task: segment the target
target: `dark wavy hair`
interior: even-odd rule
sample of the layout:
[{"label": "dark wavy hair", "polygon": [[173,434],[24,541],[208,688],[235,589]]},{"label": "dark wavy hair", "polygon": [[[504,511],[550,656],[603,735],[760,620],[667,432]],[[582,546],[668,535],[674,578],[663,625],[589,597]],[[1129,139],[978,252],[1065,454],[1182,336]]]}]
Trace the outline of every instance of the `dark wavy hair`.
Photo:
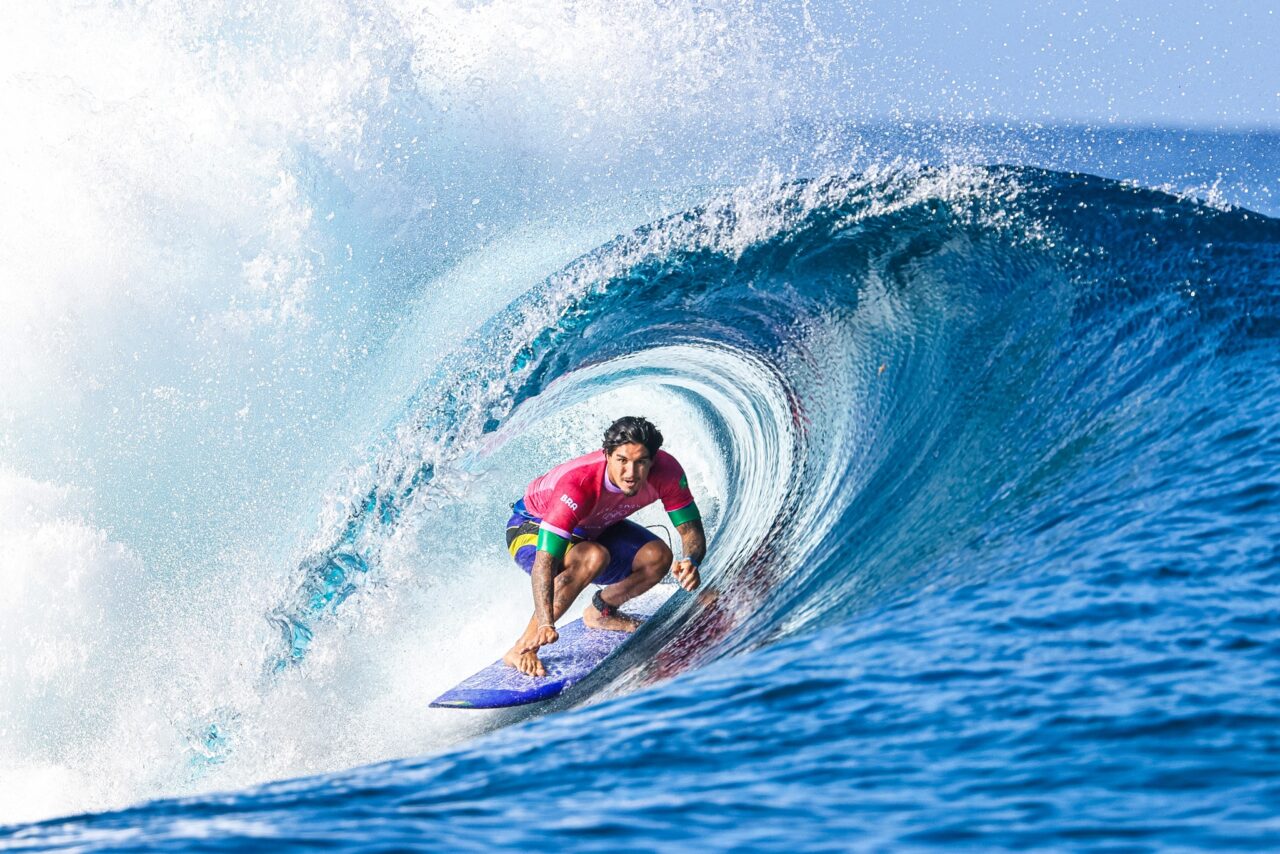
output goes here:
[{"label": "dark wavy hair", "polygon": [[655,457],[663,442],[663,436],[656,426],[643,417],[637,416],[624,416],[611,424],[605,431],[603,442],[603,450],[608,456],[615,449],[623,444],[637,443],[645,446],[651,457]]}]

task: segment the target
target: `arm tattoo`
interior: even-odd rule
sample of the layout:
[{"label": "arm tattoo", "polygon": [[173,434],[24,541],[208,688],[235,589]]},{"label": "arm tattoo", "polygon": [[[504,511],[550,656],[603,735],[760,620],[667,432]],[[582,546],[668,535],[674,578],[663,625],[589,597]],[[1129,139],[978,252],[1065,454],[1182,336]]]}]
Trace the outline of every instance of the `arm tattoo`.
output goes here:
[{"label": "arm tattoo", "polygon": [[539,625],[554,624],[553,600],[554,578],[564,560],[539,549],[536,554],[531,573],[531,579],[535,613]]},{"label": "arm tattoo", "polygon": [[677,530],[681,537],[684,557],[691,559],[697,564],[701,564],[706,552],[705,533],[700,519],[695,519],[684,523],[678,526]]}]

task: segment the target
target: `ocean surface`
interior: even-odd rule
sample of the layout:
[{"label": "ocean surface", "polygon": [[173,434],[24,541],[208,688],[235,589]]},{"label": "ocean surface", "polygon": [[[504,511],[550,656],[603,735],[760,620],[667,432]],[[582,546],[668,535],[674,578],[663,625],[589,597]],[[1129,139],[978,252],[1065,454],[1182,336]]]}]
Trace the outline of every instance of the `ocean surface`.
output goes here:
[{"label": "ocean surface", "polygon": [[[820,50],[783,50],[769,17],[631,3],[610,10],[614,27],[550,4],[441,5],[445,11],[314,2],[304,27],[281,12],[183,16],[131,8],[23,13],[33,49],[5,96],[32,118],[5,143],[4,179],[21,215],[6,219],[0,385],[0,850],[462,849],[683,850],[1276,850],[1280,841],[1280,132],[869,118],[834,110]],[[426,708],[433,697],[501,654],[528,617],[528,581],[507,559],[502,525],[528,479],[595,446],[604,426],[623,413],[648,415],[687,470],[710,535],[701,591],[676,593],[609,665],[553,702],[499,713]],[[593,46],[566,58],[561,41]]]}]

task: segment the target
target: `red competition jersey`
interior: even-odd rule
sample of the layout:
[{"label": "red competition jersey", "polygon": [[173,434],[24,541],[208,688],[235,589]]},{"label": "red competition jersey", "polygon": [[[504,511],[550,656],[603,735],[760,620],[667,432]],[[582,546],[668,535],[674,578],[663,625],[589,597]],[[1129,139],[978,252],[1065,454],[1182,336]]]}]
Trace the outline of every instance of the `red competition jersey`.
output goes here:
[{"label": "red competition jersey", "polygon": [[557,466],[529,484],[524,497],[525,506],[529,513],[542,519],[540,528],[568,540],[576,527],[589,539],[595,538],[605,529],[660,498],[674,525],[700,518],[683,469],[673,456],[662,450],[658,450],[648,478],[636,495],[627,496],[607,478],[607,457],[600,449]]}]

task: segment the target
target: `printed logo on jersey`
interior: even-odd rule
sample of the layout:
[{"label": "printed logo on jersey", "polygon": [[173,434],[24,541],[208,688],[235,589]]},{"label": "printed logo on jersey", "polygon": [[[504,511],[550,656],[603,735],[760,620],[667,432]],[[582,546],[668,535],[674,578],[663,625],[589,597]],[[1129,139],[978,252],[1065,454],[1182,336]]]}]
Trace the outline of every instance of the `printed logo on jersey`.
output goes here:
[{"label": "printed logo on jersey", "polygon": [[682,474],[679,481],[679,489],[687,489],[687,475]]},{"label": "printed logo on jersey", "polygon": [[571,509],[576,512],[579,508],[578,503],[574,501],[566,494],[562,494],[560,497],[560,501],[565,504]]}]

